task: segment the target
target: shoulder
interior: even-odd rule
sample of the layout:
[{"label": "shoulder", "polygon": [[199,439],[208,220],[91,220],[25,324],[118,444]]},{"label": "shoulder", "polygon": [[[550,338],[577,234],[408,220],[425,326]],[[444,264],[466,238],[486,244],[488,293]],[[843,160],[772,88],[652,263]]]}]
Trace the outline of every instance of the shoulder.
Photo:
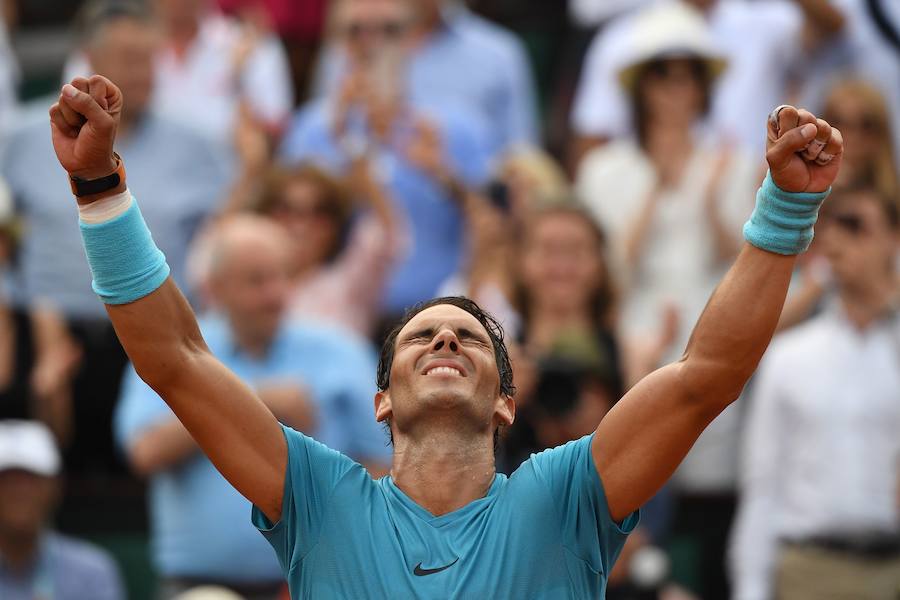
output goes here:
[{"label": "shoulder", "polygon": [[501,26],[466,9],[461,9],[462,14],[455,17],[454,29],[469,43],[478,45],[480,50],[491,52],[495,56],[502,59],[518,59],[524,55],[524,48],[522,43],[515,34]]},{"label": "shoulder", "polygon": [[292,348],[309,352],[314,352],[324,358],[338,356],[353,356],[359,358],[368,358],[372,356],[372,348],[370,344],[353,331],[341,327],[305,321],[293,321],[285,326],[284,333],[288,342]]}]

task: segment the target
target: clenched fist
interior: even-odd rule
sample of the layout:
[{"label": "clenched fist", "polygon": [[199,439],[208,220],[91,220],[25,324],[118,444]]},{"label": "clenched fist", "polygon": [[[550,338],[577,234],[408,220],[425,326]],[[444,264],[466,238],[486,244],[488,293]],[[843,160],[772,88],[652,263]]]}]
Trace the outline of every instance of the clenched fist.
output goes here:
[{"label": "clenched fist", "polygon": [[767,160],[773,181],[781,189],[788,192],[824,192],[830,187],[838,172],[843,155],[843,141],[840,131],[830,126],[825,120],[817,118],[808,111],[784,104],[773,111],[768,119]]},{"label": "clenched fist", "polygon": [[88,79],[76,78],[62,87],[59,99],[49,110],[53,145],[60,164],[70,175],[84,179],[97,179],[113,173],[117,167],[117,162],[112,152],[123,103],[122,92],[110,81],[103,76],[95,75]]}]

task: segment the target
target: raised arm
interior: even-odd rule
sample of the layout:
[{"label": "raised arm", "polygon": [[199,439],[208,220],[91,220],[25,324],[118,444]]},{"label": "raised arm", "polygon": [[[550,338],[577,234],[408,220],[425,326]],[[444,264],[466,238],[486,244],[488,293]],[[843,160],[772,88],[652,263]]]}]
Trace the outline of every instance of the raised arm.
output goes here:
[{"label": "raised arm", "polygon": [[649,499],[665,483],[707,425],[738,396],[760,360],[774,332],[783,305],[796,256],[808,246],[819,206],[838,171],[843,147],[840,133],[807,112],[783,106],[770,121],[767,158],[770,174],[757,196],[757,208],[744,230],[748,242],[710,300],[694,330],[682,359],[653,373],[634,386],[600,423],[591,448],[613,519],[623,519]]},{"label": "raised arm", "polygon": [[[274,522],[279,519],[288,451],[279,424],[267,407],[233,374],[210,353],[202,337],[191,308],[168,275],[168,267],[156,249],[123,181],[114,189],[78,199],[85,248],[94,277],[94,286],[104,302],[119,338],[140,377],[163,398],[224,477]],[[80,78],[63,87],[59,100],[50,110],[53,145],[61,165],[72,176],[87,180],[96,180],[115,172],[118,164],[112,150],[123,99],[117,87],[100,75],[88,79]]]}]

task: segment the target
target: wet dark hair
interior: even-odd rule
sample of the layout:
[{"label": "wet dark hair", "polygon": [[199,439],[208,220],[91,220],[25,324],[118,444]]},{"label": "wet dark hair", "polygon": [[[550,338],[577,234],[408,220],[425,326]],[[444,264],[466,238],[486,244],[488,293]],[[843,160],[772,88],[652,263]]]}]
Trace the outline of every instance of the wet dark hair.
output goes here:
[{"label": "wet dark hair", "polygon": [[419,303],[408,309],[398,323],[389,333],[382,346],[377,373],[377,386],[380,392],[388,389],[390,384],[390,375],[398,336],[403,327],[417,315],[428,308],[441,305],[450,305],[462,309],[476,318],[486,330],[491,340],[493,348],[500,381],[500,392],[506,396],[513,397],[516,391],[513,382],[513,374],[508,352],[504,339],[504,332],[499,322],[472,300],[461,296],[441,297]]}]

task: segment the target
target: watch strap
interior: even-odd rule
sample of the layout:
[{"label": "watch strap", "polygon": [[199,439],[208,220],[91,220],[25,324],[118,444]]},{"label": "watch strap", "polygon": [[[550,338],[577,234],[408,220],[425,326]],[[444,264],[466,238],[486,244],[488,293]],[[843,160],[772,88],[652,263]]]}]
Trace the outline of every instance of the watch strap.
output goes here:
[{"label": "watch strap", "polygon": [[117,167],[115,171],[109,175],[95,179],[85,179],[70,175],[70,183],[73,194],[77,197],[83,197],[102,193],[117,188],[126,178],[124,163],[118,154],[114,152],[114,156],[117,162]]}]

